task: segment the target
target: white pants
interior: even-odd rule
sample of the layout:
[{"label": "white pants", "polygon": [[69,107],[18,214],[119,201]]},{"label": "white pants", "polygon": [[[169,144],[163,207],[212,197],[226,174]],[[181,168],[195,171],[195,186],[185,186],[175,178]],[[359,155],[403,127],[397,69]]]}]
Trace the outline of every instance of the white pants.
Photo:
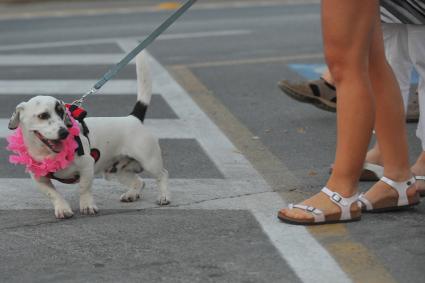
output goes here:
[{"label": "white pants", "polygon": [[419,122],[416,134],[421,141],[423,150],[425,150],[425,25],[388,24],[382,23],[386,55],[388,61],[392,68],[400,86],[404,104],[406,111],[407,107],[410,89],[411,76],[413,67],[419,75],[418,89],[420,114]]}]

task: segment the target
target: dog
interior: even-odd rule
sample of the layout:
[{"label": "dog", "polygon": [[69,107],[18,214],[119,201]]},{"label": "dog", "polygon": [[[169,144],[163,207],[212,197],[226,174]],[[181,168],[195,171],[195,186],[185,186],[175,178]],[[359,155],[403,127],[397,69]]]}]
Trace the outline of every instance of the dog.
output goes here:
[{"label": "dog", "polygon": [[[120,200],[124,202],[133,202],[140,198],[141,192],[145,185],[143,180],[137,175],[143,171],[150,173],[156,179],[159,190],[158,205],[166,205],[170,203],[170,194],[168,190],[168,171],[164,168],[160,146],[157,139],[150,134],[143,123],[147,109],[151,99],[152,85],[148,64],[142,51],[136,58],[137,88],[137,101],[131,113],[124,117],[90,117],[83,120],[86,125],[80,125],[81,132],[78,137],[80,141],[78,150],[69,166],[47,176],[36,177],[33,173],[29,173],[40,190],[49,197],[53,204],[56,218],[61,219],[73,217],[73,212],[68,202],[61,196],[52,183],[51,179],[67,180],[73,179],[78,181],[80,190],[80,214],[95,215],[98,211],[91,190],[94,176],[104,173],[105,179],[110,180],[114,175],[120,183],[129,188],[127,192],[121,195]],[[50,96],[36,96],[25,102],[20,103],[10,118],[9,129],[21,128],[24,143],[30,156],[35,160],[42,160],[47,157],[54,158],[62,148],[62,141],[68,137],[72,121],[62,101]],[[99,158],[96,162],[91,153],[95,148]]]}]

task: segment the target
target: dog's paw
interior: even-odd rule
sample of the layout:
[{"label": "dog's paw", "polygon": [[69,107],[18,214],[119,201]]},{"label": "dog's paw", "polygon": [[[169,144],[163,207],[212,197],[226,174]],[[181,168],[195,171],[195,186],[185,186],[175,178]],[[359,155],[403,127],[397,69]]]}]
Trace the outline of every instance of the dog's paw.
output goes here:
[{"label": "dog's paw", "polygon": [[55,215],[57,219],[65,219],[73,217],[74,214],[68,203],[64,202],[59,202],[61,203],[56,204],[54,208],[55,208]]},{"label": "dog's paw", "polygon": [[170,204],[170,198],[169,194],[161,194],[158,199],[157,202],[161,206]]},{"label": "dog's paw", "polygon": [[136,201],[141,198],[141,197],[140,193],[135,192],[131,191],[128,191],[120,196],[120,201],[123,202],[132,202]]},{"label": "dog's paw", "polygon": [[98,213],[98,209],[96,205],[93,200],[88,199],[84,198],[81,198],[80,201],[80,213],[83,215],[95,215]]},{"label": "dog's paw", "polygon": [[80,207],[80,213],[83,215],[96,215],[98,212],[99,211],[96,205],[92,204],[94,205],[91,205]]}]

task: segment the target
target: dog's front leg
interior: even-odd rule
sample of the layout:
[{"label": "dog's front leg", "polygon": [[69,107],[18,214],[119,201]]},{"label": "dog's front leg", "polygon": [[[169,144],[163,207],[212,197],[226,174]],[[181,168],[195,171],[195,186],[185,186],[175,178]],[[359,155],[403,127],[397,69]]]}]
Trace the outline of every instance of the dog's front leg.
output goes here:
[{"label": "dog's front leg", "polygon": [[80,188],[80,213],[88,215],[94,215],[99,211],[94,201],[91,189],[94,176],[94,161],[90,158],[92,160],[88,160],[84,163],[87,165],[83,167],[80,173],[80,180],[79,184]]},{"label": "dog's front leg", "polygon": [[31,175],[32,178],[36,183],[39,188],[43,193],[49,197],[53,204],[56,218],[61,219],[69,218],[73,216],[73,212],[70,206],[66,200],[57,192],[49,178],[43,177],[37,178]]}]

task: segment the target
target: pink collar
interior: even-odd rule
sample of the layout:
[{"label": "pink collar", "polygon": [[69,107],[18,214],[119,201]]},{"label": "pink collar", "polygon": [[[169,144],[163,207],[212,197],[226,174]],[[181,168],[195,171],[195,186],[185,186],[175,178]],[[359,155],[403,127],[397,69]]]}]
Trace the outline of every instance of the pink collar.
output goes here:
[{"label": "pink collar", "polygon": [[68,128],[70,134],[63,142],[63,150],[55,155],[54,157],[47,157],[40,161],[34,160],[32,156],[29,153],[23,139],[22,129],[18,127],[12,134],[7,137],[8,144],[7,149],[17,155],[10,155],[9,162],[15,164],[21,164],[26,166],[26,172],[30,172],[34,174],[36,178],[50,174],[49,173],[56,172],[65,168],[74,161],[74,155],[78,145],[74,138],[80,134],[80,129],[78,123],[73,119],[68,111],[67,112],[73,124],[71,128]]}]

